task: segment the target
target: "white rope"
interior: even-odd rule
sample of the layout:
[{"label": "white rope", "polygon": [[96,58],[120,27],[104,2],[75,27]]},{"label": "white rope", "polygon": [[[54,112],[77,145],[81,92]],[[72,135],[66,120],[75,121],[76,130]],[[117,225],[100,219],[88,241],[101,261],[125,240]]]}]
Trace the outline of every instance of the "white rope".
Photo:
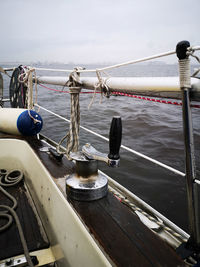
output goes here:
[{"label": "white rope", "polygon": [[200,50],[200,46],[195,46],[191,47],[188,47],[187,50],[188,50],[187,54],[189,55],[191,51],[192,52],[199,50]]},{"label": "white rope", "polygon": [[99,70],[97,69],[96,68],[96,73],[98,80],[98,81],[94,86],[94,92],[91,100],[88,106],[88,110],[90,109],[94,101],[96,94],[98,88],[101,92],[101,97],[100,101],[101,103],[102,95],[102,89],[103,83],[104,83]]},{"label": "white rope", "polygon": [[81,88],[79,87],[72,87],[71,89],[70,87],[71,93],[71,117],[70,124],[69,137],[67,141],[66,150],[67,154],[69,155],[70,152],[76,152],[78,151],[79,143],[79,134],[80,116],[80,110],[79,99],[79,95]]},{"label": "white rope", "polygon": [[[149,161],[174,173],[183,177],[185,177],[185,174],[182,172],[175,169],[174,168],[162,163],[147,156],[132,149],[126,146],[122,145],[121,144],[121,148],[122,148],[132,153]],[[106,141],[109,141],[109,139],[93,131],[82,126],[80,126],[80,128],[102,139]],[[66,121],[70,123],[70,120],[67,119],[45,108],[37,104],[36,106],[57,117]]]},{"label": "white rope", "polygon": [[92,94],[92,98],[88,106],[88,111],[90,109],[94,101],[96,94],[97,90],[99,87],[99,83],[96,83],[94,86],[94,93]]},{"label": "white rope", "polygon": [[33,69],[29,69],[28,72],[28,110],[31,110],[33,107],[33,85],[32,72],[35,70]]},{"label": "white rope", "polygon": [[[175,54],[177,52],[173,51],[168,51],[168,52],[157,54],[152,56],[146,57],[140,59],[128,61],[123,63],[113,65],[101,68],[98,68],[98,71],[102,71],[116,68],[124,66],[141,62],[145,62],[146,61],[163,57]],[[67,72],[72,72],[73,70],[56,69],[40,68],[34,67],[34,69],[44,71],[50,71]],[[78,73],[91,72],[96,72],[97,69],[81,69],[77,70]]]},{"label": "white rope", "polygon": [[26,85],[27,87],[27,91],[25,107],[26,107],[26,104],[29,110],[33,108],[33,81],[32,72],[36,71],[35,70],[34,68],[29,67],[25,67],[21,66],[22,70],[23,68],[23,73],[21,73],[18,77],[19,84],[20,83],[22,83]]},{"label": "white rope", "polygon": [[[35,79],[37,79],[36,76],[36,72],[34,68],[29,67],[25,67],[21,66],[23,68],[24,72],[18,76],[18,81],[21,83],[27,84],[27,90],[25,108],[27,104],[27,107],[29,116],[33,121],[35,124],[38,123],[42,123],[41,120],[39,120],[37,119],[32,116],[30,111],[32,110],[34,105],[33,102],[33,77],[32,73],[34,72]],[[35,95],[36,105],[37,103],[37,83],[36,81],[35,85],[36,97]]]},{"label": "white rope", "polygon": [[42,68],[34,67],[35,70],[46,71],[50,71],[55,72],[53,71],[58,72],[70,72],[71,74],[72,70],[58,69],[44,68]]},{"label": "white rope", "polygon": [[191,84],[190,71],[190,59],[188,58],[184,59],[179,60],[179,68],[180,84],[180,88],[191,88]]},{"label": "white rope", "polygon": [[[138,63],[146,61],[163,57],[175,54],[177,52],[173,51],[170,51],[159,54],[146,57],[140,59],[128,61],[120,64],[117,64],[109,66],[102,68],[98,68],[99,71],[108,70],[108,69],[117,68],[122,66],[126,66],[126,65]],[[46,68],[32,67],[36,70],[44,71],[61,72],[70,72],[70,73],[74,70],[70,69],[71,70],[65,69],[58,69]],[[80,73],[89,72],[96,72],[96,69],[84,69],[80,70],[80,69],[76,72]],[[189,47],[188,49],[188,53],[190,53],[192,51],[200,50],[200,46],[196,46],[192,47]],[[9,71],[14,69],[14,67],[12,68],[4,68],[4,71]]]},{"label": "white rope", "polygon": [[[81,88],[79,87],[72,87],[70,88],[71,98],[71,120],[68,120],[52,112],[49,113],[53,114],[58,117],[65,120],[70,123],[70,127],[69,130],[66,135],[62,138],[58,144],[57,148],[56,148],[58,153],[63,154],[65,153],[60,150],[60,147],[64,140],[67,139],[66,149],[66,154],[68,158],[70,158],[69,155],[70,152],[76,152],[78,151],[79,143],[79,137],[80,117],[80,110],[79,99],[79,95]],[[37,104],[34,106],[36,106],[49,112],[49,110],[43,108]]]},{"label": "white rope", "polygon": [[194,73],[190,76],[192,77],[196,77],[199,72],[200,72],[200,68],[196,69],[194,69]]},{"label": "white rope", "polygon": [[[110,90],[107,84],[108,79],[112,76],[108,75],[105,71],[98,71],[100,70],[96,69],[96,73],[98,80],[98,81],[94,86],[94,92],[91,100],[88,106],[88,110],[89,110],[93,103],[96,95],[97,89],[99,89],[101,93],[101,97],[99,102],[100,104],[102,103],[103,95],[107,96],[105,97],[110,97]],[[108,77],[104,78],[101,76],[101,72],[102,72]]]},{"label": "white rope", "polygon": [[6,75],[11,78],[12,77],[8,74],[6,69],[1,67],[0,65],[0,73],[2,73]]},{"label": "white rope", "polygon": [[163,57],[175,54],[177,52],[173,51],[168,51],[170,52],[167,52],[151,56],[142,58],[140,59],[128,61],[120,64],[112,65],[107,67],[101,68],[99,68],[99,71],[107,70],[120,67],[132,64],[143,62],[150,60],[155,59],[162,57]]},{"label": "white rope", "polygon": [[28,113],[30,118],[34,121],[35,125],[37,123],[42,123],[41,120],[38,120],[34,118],[31,114],[30,110],[28,108]]},{"label": "white rope", "polygon": [[198,184],[199,186],[200,184],[200,180],[195,179],[194,182]]},{"label": "white rope", "polygon": [[[35,83],[34,81],[35,85],[35,102],[37,105],[38,97],[38,90],[37,83],[38,85],[37,80],[36,70],[34,68],[34,79]],[[38,111],[39,113],[39,110]]]},{"label": "white rope", "polygon": [[19,73],[18,80],[19,83],[25,83],[23,84],[27,83],[28,79],[28,73],[27,68],[23,67],[23,66],[20,67],[24,70],[23,71],[20,75]]}]

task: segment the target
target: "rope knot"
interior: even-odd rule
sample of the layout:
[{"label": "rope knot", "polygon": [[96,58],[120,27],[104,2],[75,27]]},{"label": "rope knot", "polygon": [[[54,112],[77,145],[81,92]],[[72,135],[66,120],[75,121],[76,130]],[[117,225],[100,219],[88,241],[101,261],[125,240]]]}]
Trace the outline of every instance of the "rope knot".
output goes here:
[{"label": "rope knot", "polygon": [[[90,103],[88,106],[88,108],[89,110],[92,105],[94,101],[94,97],[95,99],[97,89],[99,89],[101,92],[101,97],[100,102],[101,104],[102,98],[103,94],[104,95],[108,98],[110,97],[111,93],[110,89],[107,84],[107,80],[111,77],[108,76],[106,79],[102,78],[101,73],[101,71],[97,69],[96,68],[96,73],[98,80],[99,81],[95,84],[94,89],[94,93]],[[104,73],[107,75],[105,72]]]},{"label": "rope knot", "polygon": [[19,67],[21,67],[23,71],[18,77],[18,79],[19,83],[23,83],[27,86],[28,81],[31,75],[31,79],[32,77],[32,72],[35,72],[35,69],[31,67],[21,66]]},{"label": "rope knot", "polygon": [[101,89],[104,95],[108,98],[110,97],[111,93],[110,89],[104,81],[102,85],[101,84]]},{"label": "rope knot", "polygon": [[77,67],[70,73],[69,78],[68,82],[67,80],[66,86],[70,87],[74,87],[78,86],[77,87],[82,85],[82,82],[80,80],[80,73],[79,71],[84,69],[85,68]]}]

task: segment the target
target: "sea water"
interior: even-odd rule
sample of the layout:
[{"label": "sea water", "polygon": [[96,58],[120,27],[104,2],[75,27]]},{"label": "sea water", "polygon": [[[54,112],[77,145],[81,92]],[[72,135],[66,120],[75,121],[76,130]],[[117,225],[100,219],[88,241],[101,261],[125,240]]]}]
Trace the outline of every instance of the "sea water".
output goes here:
[{"label": "sea water", "polygon": [[[103,100],[98,93],[90,109],[87,109],[92,98],[92,94],[80,94],[81,125],[102,135],[108,138],[110,124],[113,116],[121,116],[122,120],[123,130],[122,144],[161,162],[166,164],[184,173],[184,146],[182,124],[182,110],[181,106],[170,105],[141,100],[123,96],[112,96],[109,98],[103,97]],[[145,201],[182,228],[187,231],[188,227],[185,178],[160,167],[121,148],[120,154],[121,158],[120,167],[114,169],[107,166],[103,163],[99,163],[99,168]],[[106,73],[111,76],[122,76],[126,77],[143,76],[178,76],[178,66],[175,64],[170,65],[157,62],[148,64],[141,63],[137,65],[119,68]],[[60,115],[70,119],[70,94],[52,91],[38,85],[38,104]],[[43,118],[44,124],[42,133],[48,136],[58,142],[65,135],[69,128],[68,123],[40,109],[40,113]],[[196,164],[197,166],[197,177],[200,178],[200,167],[200,126],[199,122],[200,114],[200,110],[193,108],[192,112],[194,132]],[[108,154],[108,143],[101,139],[87,132],[80,130],[80,147],[86,143],[90,142],[96,149]],[[46,64],[41,67],[53,68],[73,69],[74,65],[64,64]],[[37,75],[44,75],[67,76],[69,73],[37,71]],[[49,85],[48,87],[53,89],[67,91],[67,88]],[[89,69],[94,69],[99,67],[99,65],[85,65],[80,65]],[[9,85],[8,80],[5,80],[5,96],[8,96],[8,89]],[[89,76],[93,76],[96,74],[90,73],[81,75]],[[40,68],[42,64],[31,64]]]}]

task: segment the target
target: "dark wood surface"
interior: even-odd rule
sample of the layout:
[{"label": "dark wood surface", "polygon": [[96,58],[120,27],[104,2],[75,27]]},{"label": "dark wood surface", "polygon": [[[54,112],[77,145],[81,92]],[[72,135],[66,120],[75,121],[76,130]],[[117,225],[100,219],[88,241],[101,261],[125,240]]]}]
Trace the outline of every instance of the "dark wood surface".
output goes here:
[{"label": "dark wood surface", "polygon": [[[29,251],[33,251],[49,247],[49,243],[45,233],[40,224],[38,218],[35,213],[31,204],[30,203],[30,196],[27,192],[27,190],[24,186],[22,181],[20,184],[12,187],[6,188],[6,191],[16,198],[18,204],[16,210],[15,210],[19,218],[22,227]],[[6,230],[0,233],[0,260],[22,254],[24,254],[23,249],[18,231],[16,224],[14,219],[12,225]],[[0,190],[0,204],[5,205],[12,206],[13,204]],[[6,221],[1,218],[0,225],[4,225]]]},{"label": "dark wood surface", "polygon": [[139,218],[109,192],[107,196],[103,199],[91,202],[86,202],[70,201],[84,222],[101,245],[112,260],[117,266],[186,266],[184,264],[170,247],[144,225],[140,222]]},{"label": "dark wood surface", "polygon": [[66,157],[63,157],[61,161],[55,159],[54,156],[49,153],[43,152],[39,149],[47,145],[43,143],[35,137],[25,137],[26,140],[30,145],[36,153],[41,160],[45,166],[49,171],[54,178],[59,178],[63,177],[67,174],[69,174],[73,172],[73,170],[74,164],[70,161],[67,160]]},{"label": "dark wood surface", "polygon": [[[142,224],[138,217],[126,206],[116,199],[114,195],[109,192],[107,196],[99,200],[91,202],[84,202],[69,200],[72,205],[83,222],[88,228],[91,233],[96,239],[100,245],[116,266],[163,266],[185,266],[184,262],[177,256],[173,249],[150,230],[146,226]],[[27,141],[36,152],[43,163],[54,178],[63,176],[66,172],[71,173],[72,171],[73,165],[64,158],[62,162],[58,162],[46,153],[37,150],[44,145],[40,141],[33,138],[26,138]]]}]

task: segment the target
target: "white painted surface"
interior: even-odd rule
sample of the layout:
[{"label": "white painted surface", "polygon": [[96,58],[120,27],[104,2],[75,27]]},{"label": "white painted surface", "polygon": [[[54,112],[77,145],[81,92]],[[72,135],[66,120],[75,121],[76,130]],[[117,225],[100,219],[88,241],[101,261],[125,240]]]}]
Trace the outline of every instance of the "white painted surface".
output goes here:
[{"label": "white painted surface", "polygon": [[21,135],[17,127],[17,120],[21,113],[25,111],[25,109],[15,108],[0,108],[0,131],[7,133],[19,135]]}]

